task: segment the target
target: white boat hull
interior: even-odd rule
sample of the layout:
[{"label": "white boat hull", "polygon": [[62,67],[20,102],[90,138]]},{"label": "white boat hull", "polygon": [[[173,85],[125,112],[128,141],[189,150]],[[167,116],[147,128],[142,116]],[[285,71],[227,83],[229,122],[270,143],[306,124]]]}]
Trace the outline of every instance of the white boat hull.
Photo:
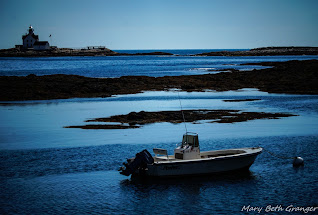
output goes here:
[{"label": "white boat hull", "polygon": [[[174,177],[178,176],[199,175],[211,174],[222,173],[231,171],[235,171],[244,169],[247,170],[252,165],[256,158],[258,154],[262,153],[262,148],[248,148],[234,149],[213,151],[201,152],[202,158],[198,159],[185,160],[171,159],[167,159],[162,161],[158,161],[158,160],[151,164],[148,164],[146,169],[144,171],[134,173],[137,175],[143,175],[153,177]],[[240,153],[230,155],[226,155],[226,152],[232,152],[235,151],[239,151]]]}]

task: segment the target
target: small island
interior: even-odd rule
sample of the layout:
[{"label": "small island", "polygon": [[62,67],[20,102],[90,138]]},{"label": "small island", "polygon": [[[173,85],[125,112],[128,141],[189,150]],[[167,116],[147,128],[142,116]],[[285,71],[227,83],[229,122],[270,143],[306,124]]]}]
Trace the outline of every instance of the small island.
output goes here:
[{"label": "small island", "polygon": [[[174,124],[183,122],[182,111],[171,111],[149,112],[142,111],[138,112],[132,112],[128,114],[124,115],[117,115],[109,117],[92,119],[85,122],[121,123],[119,124],[91,124],[75,126],[65,126],[65,128],[97,129],[123,129],[138,128],[143,125],[161,122],[165,122],[174,123]],[[199,109],[197,110],[184,110],[183,113],[185,117],[185,122],[197,123],[202,120],[212,120],[208,123],[234,123],[247,121],[251,120],[262,119],[276,119],[284,117],[296,116],[296,115],[284,113],[276,113],[254,112],[243,112],[239,110],[215,110]]]},{"label": "small island", "polygon": [[[88,46],[84,48],[72,49],[74,48],[58,48],[57,46],[53,46],[47,41],[39,41],[39,35],[34,34],[34,28],[30,25],[26,34],[22,35],[22,45],[15,45],[15,48],[5,49],[0,49],[0,57],[49,57],[72,56],[122,56],[137,55],[135,56],[144,55],[174,55],[170,53],[160,52],[138,53],[133,54],[125,53],[118,53],[113,51],[109,49],[104,46]],[[48,36],[51,38],[52,35]]]},{"label": "small island", "polygon": [[292,46],[288,47],[265,47],[242,51],[222,51],[210,52],[198,54],[195,56],[267,56],[288,55],[318,55],[318,47],[303,47]]},{"label": "small island", "polygon": [[227,102],[243,102],[258,101],[262,99],[260,99],[227,99],[222,101]]}]

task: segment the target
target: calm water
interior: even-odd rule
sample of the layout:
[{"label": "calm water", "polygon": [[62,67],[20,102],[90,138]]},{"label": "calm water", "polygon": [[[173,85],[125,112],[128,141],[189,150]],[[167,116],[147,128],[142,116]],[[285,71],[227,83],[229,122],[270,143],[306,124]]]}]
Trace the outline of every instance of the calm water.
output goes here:
[{"label": "calm water", "polygon": [[[193,75],[211,73],[215,73],[221,70],[232,68],[243,70],[259,69],[262,66],[242,66],[239,64],[255,62],[278,61],[299,60],[318,59],[318,56],[272,56],[250,57],[202,57],[180,56],[116,56],[112,57],[52,57],[30,58],[0,58],[0,75],[11,76],[25,76],[31,74],[41,75],[60,74],[73,74],[90,77],[117,77],[131,75],[142,75],[158,77],[163,76]],[[160,50],[182,55],[200,53],[212,50]],[[159,50],[142,50],[128,51],[123,50],[120,52],[128,52],[132,53],[139,52],[150,52]]]},{"label": "calm water", "polygon": [[[318,179],[317,164],[318,142],[318,96],[299,95],[270,94],[252,89],[244,89],[239,91],[219,92],[179,92],[183,109],[236,109],[246,111],[281,112],[294,114],[299,116],[280,119],[257,120],[231,124],[219,124],[202,121],[198,124],[187,123],[188,130],[199,133],[201,150],[206,150],[255,146],[260,146],[282,156],[302,156],[306,166],[296,169],[292,167],[292,160],[282,160],[271,156],[265,152],[258,157],[250,170],[250,174],[206,177],[183,178],[175,180],[153,181],[136,181],[119,174],[117,169],[125,159],[144,149],[151,151],[155,147],[166,148],[171,154],[176,143],[180,142],[185,129],[183,124],[158,123],[144,126],[138,129],[116,130],[87,130],[62,128],[65,126],[86,124],[85,120],[97,117],[105,117],[117,114],[126,114],[132,111],[142,111],[180,110],[177,92],[148,92],[132,95],[122,95],[109,98],[77,99],[17,102],[13,103],[1,102],[0,110],[0,214],[179,214],[239,214],[244,206],[263,207],[262,214],[273,214],[265,211],[265,207],[281,205],[284,209],[291,205],[297,207],[318,206]],[[42,61],[43,66],[51,64],[53,72],[64,70],[67,65],[61,66],[63,59],[33,58],[38,63]],[[183,67],[177,63],[179,59],[194,61],[197,59],[213,61],[213,58],[169,57],[164,59],[176,59],[176,68]],[[16,60],[30,68],[30,74],[39,71],[26,63],[30,59],[10,59],[11,63]],[[223,99],[250,99],[262,99],[252,102],[224,102]],[[111,61],[98,58],[84,58],[94,65],[96,60]],[[144,60],[145,65],[137,66],[136,71],[141,71],[150,61]],[[229,58],[222,63],[227,64],[240,58]],[[69,64],[74,64],[82,58],[70,59]],[[127,65],[135,59],[127,57]],[[296,214],[285,211],[276,214]],[[245,214],[257,214],[257,212],[245,212]],[[13,65],[11,72],[18,68]],[[1,63],[7,60],[0,59]]]},{"label": "calm water", "polygon": [[[281,160],[273,157],[266,153],[261,154],[251,168],[250,174],[240,176],[208,177],[149,182],[134,181],[119,174],[116,170],[125,159],[144,149],[151,151],[154,147],[167,148],[171,154],[175,145],[179,142],[185,126],[181,124],[160,123],[146,126],[140,129],[116,130],[93,130],[67,129],[62,126],[83,124],[86,119],[143,110],[149,111],[170,110],[179,110],[179,104],[177,92],[146,92],[142,94],[117,96],[111,98],[79,99],[9,103],[0,105],[0,116],[2,120],[0,132],[0,155],[1,159],[0,174],[1,185],[0,202],[2,214],[86,214],[145,214],[149,213],[162,214],[236,214],[246,205],[264,207],[271,205],[317,206],[318,188],[317,158],[318,148],[318,96],[269,94],[250,89],[240,91],[217,93],[213,92],[197,93],[179,93],[184,109],[200,108],[223,109],[237,109],[247,111],[285,112],[300,115],[294,117],[272,120],[260,120],[231,124],[213,124],[209,123],[195,124],[187,124],[188,130],[198,132],[202,150],[243,147],[248,146],[260,146],[283,156],[302,156],[305,160],[305,167],[297,169],[292,168],[291,160]],[[232,103],[224,102],[223,99],[244,99],[257,97],[261,101]]]}]

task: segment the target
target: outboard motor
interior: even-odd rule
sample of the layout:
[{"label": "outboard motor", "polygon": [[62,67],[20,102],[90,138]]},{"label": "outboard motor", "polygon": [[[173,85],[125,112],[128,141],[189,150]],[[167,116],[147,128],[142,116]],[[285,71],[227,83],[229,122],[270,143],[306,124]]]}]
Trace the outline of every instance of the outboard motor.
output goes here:
[{"label": "outboard motor", "polygon": [[144,150],[136,154],[136,157],[133,159],[129,159],[128,158],[127,163],[124,163],[124,167],[120,167],[119,172],[120,170],[120,174],[127,176],[128,176],[132,174],[137,170],[140,168],[144,168],[148,165],[146,164],[150,164],[154,163],[154,160],[150,153],[146,150]]}]

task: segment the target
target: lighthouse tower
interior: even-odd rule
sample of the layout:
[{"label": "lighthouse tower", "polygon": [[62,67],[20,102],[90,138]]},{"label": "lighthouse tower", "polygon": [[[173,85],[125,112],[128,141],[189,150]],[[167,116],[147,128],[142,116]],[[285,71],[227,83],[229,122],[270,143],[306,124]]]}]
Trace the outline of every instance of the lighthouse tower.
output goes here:
[{"label": "lighthouse tower", "polygon": [[36,43],[39,39],[38,35],[36,35],[34,34],[34,30],[32,26],[30,25],[28,30],[28,34],[23,35],[22,37],[23,43],[23,47],[24,49],[33,48],[35,41]]},{"label": "lighthouse tower", "polygon": [[32,26],[30,24],[29,29],[29,34],[33,34],[34,32],[34,30]]}]

